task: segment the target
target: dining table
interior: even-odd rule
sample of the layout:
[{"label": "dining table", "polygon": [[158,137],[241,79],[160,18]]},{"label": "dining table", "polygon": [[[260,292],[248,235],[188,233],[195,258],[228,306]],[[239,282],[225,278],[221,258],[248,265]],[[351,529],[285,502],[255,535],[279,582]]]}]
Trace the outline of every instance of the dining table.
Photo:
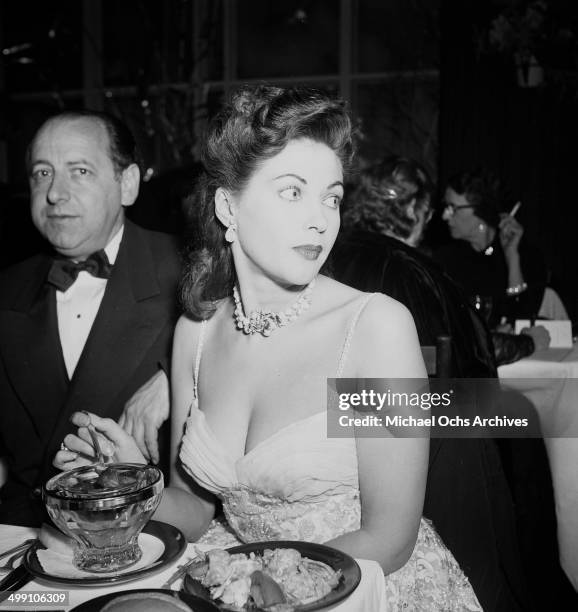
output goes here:
[{"label": "dining table", "polygon": [[569,348],[550,348],[538,351],[526,358],[498,367],[498,375],[502,382],[502,387],[519,392],[532,403],[538,415],[550,466],[555,504],[560,563],[574,588],[578,592],[578,343]]},{"label": "dining table", "polygon": [[[104,584],[96,586],[79,586],[72,584],[64,584],[50,580],[35,578],[20,589],[18,593],[34,593],[37,600],[40,593],[66,593],[66,605],[43,603],[37,607],[12,603],[6,599],[0,603],[0,610],[64,610],[68,612],[77,606],[94,598],[111,593],[147,589],[162,589],[165,582],[173,577],[179,568],[199,554],[215,547],[213,546],[188,543],[182,555],[171,563],[161,568],[157,572],[144,575],[136,580],[119,584]],[[361,571],[361,579],[356,589],[342,601],[324,609],[339,612],[368,612],[385,610],[385,583],[382,570],[378,562],[362,559],[356,559]],[[7,525],[0,525],[0,554],[5,551],[28,539],[37,537],[39,531],[35,528]],[[171,590],[179,590],[182,586],[183,578],[178,578],[171,586]],[[6,575],[0,574],[0,581]]]}]

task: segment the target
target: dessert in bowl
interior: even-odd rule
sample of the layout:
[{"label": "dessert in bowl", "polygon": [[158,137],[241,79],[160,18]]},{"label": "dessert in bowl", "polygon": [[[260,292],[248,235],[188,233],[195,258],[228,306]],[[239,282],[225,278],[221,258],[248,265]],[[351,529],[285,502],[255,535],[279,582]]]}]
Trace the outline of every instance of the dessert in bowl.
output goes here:
[{"label": "dessert in bowl", "polygon": [[163,489],[163,473],[154,466],[127,463],[97,464],[73,469],[55,476],[46,483],[43,493],[48,513],[55,525],[75,541],[73,564],[80,569],[96,573],[116,571],[137,563],[143,554],[138,544],[138,536],[159,504]]}]

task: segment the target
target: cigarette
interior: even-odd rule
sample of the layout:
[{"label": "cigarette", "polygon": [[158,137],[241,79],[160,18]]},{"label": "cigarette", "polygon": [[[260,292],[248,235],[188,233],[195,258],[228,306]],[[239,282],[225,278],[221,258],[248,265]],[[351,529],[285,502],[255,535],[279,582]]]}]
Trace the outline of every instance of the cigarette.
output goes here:
[{"label": "cigarette", "polygon": [[521,206],[521,201],[518,201],[513,207],[509,214],[509,216],[514,217]]}]

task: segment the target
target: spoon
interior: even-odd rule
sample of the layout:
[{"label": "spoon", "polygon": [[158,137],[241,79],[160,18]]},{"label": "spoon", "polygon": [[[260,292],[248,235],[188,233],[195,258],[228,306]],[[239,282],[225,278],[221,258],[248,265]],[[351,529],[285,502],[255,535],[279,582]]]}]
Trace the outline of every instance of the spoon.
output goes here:
[{"label": "spoon", "polygon": [[102,451],[99,441],[97,432],[95,428],[90,419],[90,416],[88,412],[83,411],[87,418],[88,422],[86,426],[88,430],[91,437],[92,443],[95,449],[97,461],[98,464],[103,464],[107,463],[107,457]]}]

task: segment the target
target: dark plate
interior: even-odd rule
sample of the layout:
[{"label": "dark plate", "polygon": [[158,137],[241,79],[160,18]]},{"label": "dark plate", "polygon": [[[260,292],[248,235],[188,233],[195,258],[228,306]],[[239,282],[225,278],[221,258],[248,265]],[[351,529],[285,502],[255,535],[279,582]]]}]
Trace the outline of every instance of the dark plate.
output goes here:
[{"label": "dark plate", "polygon": [[[238,546],[226,550],[231,554],[240,553],[248,554],[252,552],[262,554],[265,549],[288,548],[296,549],[304,557],[325,563],[335,570],[341,570],[342,576],[337,587],[324,597],[307,605],[296,606],[295,610],[306,612],[322,609],[335,604],[349,596],[357,587],[361,578],[361,571],[359,566],[353,558],[346,554],[333,548],[319,544],[296,541],[270,541],[268,542],[260,542]],[[185,592],[191,592],[198,596],[202,594],[202,585],[191,577],[186,575],[183,586]],[[218,609],[223,610],[229,609],[221,605]]]},{"label": "dark plate", "polygon": [[122,583],[131,581],[159,571],[175,561],[182,555],[187,545],[185,537],[176,527],[157,521],[150,520],[141,532],[159,538],[164,543],[164,550],[160,557],[149,565],[139,569],[125,571],[113,576],[100,577],[97,575],[80,578],[67,578],[47,573],[42,566],[37,557],[36,550],[44,547],[40,544],[35,545],[26,552],[23,562],[27,570],[37,578],[48,581],[77,586],[93,586]]},{"label": "dark plate", "polygon": [[185,603],[191,608],[192,612],[218,612],[218,608],[211,603],[187,593],[158,589],[135,589],[116,592],[100,596],[85,602],[73,608],[70,612],[99,612],[107,603],[120,596],[135,593],[143,594],[162,593],[171,595]]}]

